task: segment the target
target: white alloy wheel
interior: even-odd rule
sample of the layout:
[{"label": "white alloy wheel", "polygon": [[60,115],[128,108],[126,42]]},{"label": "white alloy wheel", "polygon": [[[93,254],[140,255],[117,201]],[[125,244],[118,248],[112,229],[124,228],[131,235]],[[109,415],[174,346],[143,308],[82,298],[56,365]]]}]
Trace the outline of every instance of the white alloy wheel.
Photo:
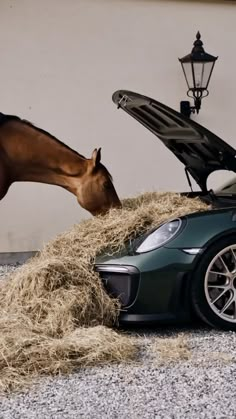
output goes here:
[{"label": "white alloy wheel", "polygon": [[225,321],[236,323],[236,243],[221,250],[212,260],[209,265],[205,275],[204,286],[206,299],[210,307],[217,316]]}]

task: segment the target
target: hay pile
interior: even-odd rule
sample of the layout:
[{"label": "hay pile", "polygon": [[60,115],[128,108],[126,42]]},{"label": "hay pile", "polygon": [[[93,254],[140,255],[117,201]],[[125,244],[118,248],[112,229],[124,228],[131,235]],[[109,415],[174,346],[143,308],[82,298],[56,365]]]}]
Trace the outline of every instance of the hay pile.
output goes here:
[{"label": "hay pile", "polygon": [[118,301],[109,297],[104,290],[98,276],[92,268],[96,256],[104,252],[112,253],[123,247],[126,241],[171,217],[174,217],[197,211],[205,210],[209,208],[198,199],[189,199],[173,193],[147,193],[136,198],[123,200],[123,210],[112,210],[106,216],[93,218],[82,222],[46,245],[40,254],[36,256],[10,276],[0,287],[0,390],[4,391],[21,385],[40,374],[48,374],[67,373],[80,366],[91,365],[99,363],[132,359],[137,352],[137,348],[127,336],[119,334],[109,327],[116,324],[120,307]]}]

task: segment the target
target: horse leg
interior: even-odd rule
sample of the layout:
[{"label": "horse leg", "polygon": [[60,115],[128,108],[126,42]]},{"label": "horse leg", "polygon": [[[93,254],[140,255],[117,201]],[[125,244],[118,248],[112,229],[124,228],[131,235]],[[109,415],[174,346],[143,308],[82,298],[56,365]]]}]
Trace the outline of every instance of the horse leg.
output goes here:
[{"label": "horse leg", "polygon": [[6,168],[2,161],[0,159],[0,199],[1,201],[6,194],[8,190],[11,183],[9,180],[9,176],[8,176]]}]

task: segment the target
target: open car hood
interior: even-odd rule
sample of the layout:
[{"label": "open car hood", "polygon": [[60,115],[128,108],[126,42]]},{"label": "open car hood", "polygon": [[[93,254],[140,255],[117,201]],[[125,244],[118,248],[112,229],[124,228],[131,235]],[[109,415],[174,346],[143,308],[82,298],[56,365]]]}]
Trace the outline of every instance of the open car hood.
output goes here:
[{"label": "open car hood", "polygon": [[217,136],[202,126],[163,104],[151,98],[132,92],[124,90],[119,90],[112,95],[113,102],[151,131],[155,135],[166,145],[184,165],[188,180],[189,180],[188,173],[193,177],[204,193],[207,193],[207,179],[209,174],[217,170],[228,170],[236,172],[236,150],[230,146]]}]

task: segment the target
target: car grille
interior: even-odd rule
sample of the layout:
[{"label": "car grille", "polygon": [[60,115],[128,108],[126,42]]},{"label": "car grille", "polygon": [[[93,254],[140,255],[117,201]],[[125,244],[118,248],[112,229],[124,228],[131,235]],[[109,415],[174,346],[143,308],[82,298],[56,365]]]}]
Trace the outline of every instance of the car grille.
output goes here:
[{"label": "car grille", "polygon": [[130,269],[126,272],[116,272],[108,271],[106,266],[104,271],[102,266],[96,266],[96,270],[98,271],[101,278],[104,286],[109,295],[119,299],[123,307],[131,305],[134,301],[136,297],[138,289],[139,283],[139,279],[140,275],[138,270],[135,268]]}]

